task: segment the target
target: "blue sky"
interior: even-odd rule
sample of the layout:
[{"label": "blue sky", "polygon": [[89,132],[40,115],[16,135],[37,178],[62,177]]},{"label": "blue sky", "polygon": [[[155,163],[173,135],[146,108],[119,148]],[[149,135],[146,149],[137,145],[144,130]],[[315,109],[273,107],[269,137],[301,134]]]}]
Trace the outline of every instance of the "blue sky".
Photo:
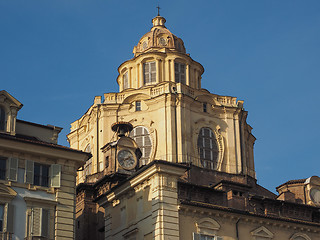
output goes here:
[{"label": "blue sky", "polygon": [[133,57],[132,50],[142,35],[151,29],[151,20],[156,14],[156,6],[160,1],[161,13],[167,20],[166,26],[176,35],[183,39],[188,53],[205,67],[202,83],[203,87],[216,94],[233,96],[245,101],[245,109],[249,112],[248,121],[253,128],[253,133],[257,139],[255,146],[255,160],[258,183],[273,191],[275,187],[288,180],[320,175],[320,159],[318,155],[320,128],[319,94],[320,84],[320,0],[240,0],[198,0],[153,1],[147,0],[136,1],[128,0],[119,1],[113,0],[0,0],[0,89],[5,89],[24,104],[17,118],[42,124],[51,124],[65,128],[60,135],[60,144],[68,145],[65,135],[69,132],[71,122],[81,117],[93,102],[94,96],[119,91],[116,82],[117,68],[121,63]]}]

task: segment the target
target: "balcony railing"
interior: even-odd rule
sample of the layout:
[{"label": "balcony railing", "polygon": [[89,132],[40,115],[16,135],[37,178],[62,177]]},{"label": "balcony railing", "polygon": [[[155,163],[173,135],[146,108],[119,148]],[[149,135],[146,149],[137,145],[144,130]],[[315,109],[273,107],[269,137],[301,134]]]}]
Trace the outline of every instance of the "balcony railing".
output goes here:
[{"label": "balcony railing", "polygon": [[12,240],[12,235],[14,234],[7,232],[0,232],[0,240]]}]

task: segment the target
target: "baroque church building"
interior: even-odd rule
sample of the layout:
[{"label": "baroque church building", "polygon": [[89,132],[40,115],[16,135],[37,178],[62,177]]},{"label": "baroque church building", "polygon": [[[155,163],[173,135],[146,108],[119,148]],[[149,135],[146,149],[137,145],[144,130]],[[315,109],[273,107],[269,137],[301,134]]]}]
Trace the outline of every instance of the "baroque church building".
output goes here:
[{"label": "baroque church building", "polygon": [[320,239],[320,178],[315,176],[306,179],[292,180],[277,187],[278,196],[257,184],[254,163],[253,149],[255,138],[252,134],[252,128],[247,122],[247,112],[243,107],[243,101],[239,101],[234,97],[218,95],[200,87],[204,68],[187,54],[183,40],[172,34],[165,26],[166,19],[158,15],[152,20],[153,26],[149,32],[143,35],[133,50],[134,57],[119,66],[117,81],[120,92],[95,96],[93,104],[82,117],[71,124],[71,131],[68,137],[71,147],[91,153],[92,157],[83,167],[79,168],[77,178],[76,239],[135,239],[234,240],[246,240],[250,239],[313,240]]}]

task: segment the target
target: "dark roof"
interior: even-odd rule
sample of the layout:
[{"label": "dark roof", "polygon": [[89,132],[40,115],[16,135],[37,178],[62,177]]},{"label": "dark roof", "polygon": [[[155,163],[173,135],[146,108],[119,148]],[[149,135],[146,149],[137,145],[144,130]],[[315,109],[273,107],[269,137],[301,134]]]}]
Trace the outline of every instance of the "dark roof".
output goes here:
[{"label": "dark roof", "polygon": [[27,124],[43,128],[52,129],[52,130],[56,128],[63,130],[61,129],[63,128],[55,126],[51,125],[44,125],[36,123],[23,120],[18,119],[15,121],[20,122],[26,124]]},{"label": "dark roof", "polygon": [[[312,226],[316,226],[319,227],[320,223],[303,220],[290,218],[288,217],[281,217],[263,214],[256,213],[250,212],[243,210],[236,209],[228,207],[222,206],[206,203],[194,201],[186,200],[180,200],[180,204],[184,205],[188,205],[198,207],[202,207],[206,208],[213,209],[230,212],[247,215],[255,216],[265,218],[289,222],[299,223],[308,225]],[[311,206],[306,206],[309,207]]]},{"label": "dark roof", "polygon": [[303,179],[290,180],[282,184],[275,188],[277,189],[285,185],[287,185],[299,183],[303,183],[307,180],[305,179],[307,178]]},{"label": "dark roof", "polygon": [[0,133],[0,138],[5,139],[27,143],[33,144],[41,146],[47,147],[64,150],[67,151],[77,152],[80,153],[87,154],[88,158],[92,156],[90,153],[88,153],[68,147],[56,144],[46,142],[38,140],[37,138],[23,135],[19,134],[15,135],[12,135],[4,133]]}]

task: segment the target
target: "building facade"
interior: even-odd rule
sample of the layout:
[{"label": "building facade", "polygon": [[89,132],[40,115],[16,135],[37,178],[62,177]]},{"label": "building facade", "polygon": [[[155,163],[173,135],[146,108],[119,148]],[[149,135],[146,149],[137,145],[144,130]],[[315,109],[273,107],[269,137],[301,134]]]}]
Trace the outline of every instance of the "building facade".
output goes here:
[{"label": "building facade", "polygon": [[[244,239],[281,239],[299,240],[320,239],[319,198],[319,177],[300,180],[299,186],[289,183],[278,187],[278,196],[258,185],[255,173],[253,149],[255,138],[252,134],[252,129],[246,120],[247,114],[243,107],[243,101],[239,101],[234,97],[218,95],[200,87],[204,70],[203,66],[191,58],[186,52],[184,42],[165,27],[166,20],[158,15],[152,21],[153,25],[150,31],[143,36],[133,50],[134,57],[119,66],[117,82],[119,86],[119,93],[108,93],[95,97],[93,104],[82,117],[71,124],[71,131],[68,137],[71,147],[92,153],[92,157],[78,173],[77,182],[77,216],[76,239],[86,239],[86,234],[101,239],[187,239],[229,240]],[[126,124],[128,132],[125,136],[133,140],[140,147],[141,157],[135,156],[129,148],[124,158],[119,142],[123,142],[124,136],[116,133],[113,123]],[[131,159],[135,164],[133,168],[129,167]]]},{"label": "building facade", "polygon": [[90,158],[90,154],[68,148],[57,144],[58,135],[62,128],[49,125],[46,126],[17,119],[17,114],[23,105],[20,102],[4,90],[0,91],[0,239],[8,240],[35,239],[74,239],[75,201],[75,193],[76,173],[77,169],[81,166]]}]

